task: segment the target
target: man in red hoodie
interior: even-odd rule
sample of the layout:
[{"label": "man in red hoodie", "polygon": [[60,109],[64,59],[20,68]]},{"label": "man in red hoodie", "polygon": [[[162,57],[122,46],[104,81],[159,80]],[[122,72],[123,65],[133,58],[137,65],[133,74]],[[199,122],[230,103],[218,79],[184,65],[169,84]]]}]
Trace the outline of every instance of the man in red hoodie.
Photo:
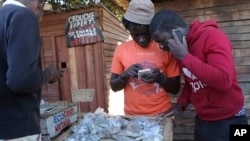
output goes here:
[{"label": "man in red hoodie", "polygon": [[180,61],[185,78],[185,84],[180,96],[176,105],[172,110],[171,114],[175,116],[182,110],[184,110],[190,102],[195,108],[197,115],[195,118],[195,130],[194,141],[229,141],[229,126],[232,124],[248,124],[244,104],[244,97],[241,89],[237,81],[235,66],[232,54],[232,46],[227,36],[218,27],[217,23],[211,19],[204,22],[195,21],[189,28],[182,19],[174,12],[170,10],[161,10],[155,14],[150,24],[149,31],[155,41],[159,43],[161,48],[169,51]]}]

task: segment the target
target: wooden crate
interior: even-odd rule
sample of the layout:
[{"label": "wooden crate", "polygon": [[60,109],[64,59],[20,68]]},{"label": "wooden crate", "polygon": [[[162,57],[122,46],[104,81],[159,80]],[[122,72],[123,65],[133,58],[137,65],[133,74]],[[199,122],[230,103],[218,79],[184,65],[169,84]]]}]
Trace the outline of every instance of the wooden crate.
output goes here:
[{"label": "wooden crate", "polygon": [[[162,140],[165,141],[173,141],[173,121],[171,117],[160,118],[158,117],[146,117],[149,119],[155,120],[159,121],[160,119],[160,123],[159,124],[163,130],[163,132],[161,133],[164,139]],[[73,124],[72,124],[70,128],[55,139],[52,141],[62,141],[66,138],[72,133],[72,129],[77,123]],[[99,141],[116,141],[113,139],[102,139]],[[131,118],[135,118],[139,116],[129,116],[127,115],[123,117]]]},{"label": "wooden crate", "polygon": [[41,130],[43,141],[49,141],[51,137],[52,138],[59,134],[61,131],[73,123],[77,121],[77,112],[78,112],[76,103],[69,103],[61,101],[59,101],[55,103],[51,103],[44,105],[41,106],[41,110],[42,112],[40,116],[40,122]]}]

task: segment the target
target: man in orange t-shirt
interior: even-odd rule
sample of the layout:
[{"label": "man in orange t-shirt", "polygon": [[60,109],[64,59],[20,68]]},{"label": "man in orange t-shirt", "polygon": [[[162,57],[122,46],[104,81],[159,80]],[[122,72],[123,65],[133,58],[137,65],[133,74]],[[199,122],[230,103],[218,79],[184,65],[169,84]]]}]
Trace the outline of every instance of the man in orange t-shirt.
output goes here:
[{"label": "man in orange t-shirt", "polygon": [[[132,0],[129,5],[128,9],[123,18],[123,23],[125,27],[130,33],[133,39],[120,45],[116,48],[112,63],[112,73],[110,81],[111,87],[113,91],[116,91],[124,89],[125,108],[125,114],[130,115],[157,115],[166,112],[171,109],[171,101],[170,96],[167,92],[174,93],[178,93],[180,86],[180,70],[178,66],[177,61],[169,52],[165,52],[160,49],[157,42],[151,41],[148,31],[148,26],[154,14],[154,8],[153,3],[149,0]],[[138,71],[144,69],[150,69],[150,74],[146,75],[138,76]]]}]

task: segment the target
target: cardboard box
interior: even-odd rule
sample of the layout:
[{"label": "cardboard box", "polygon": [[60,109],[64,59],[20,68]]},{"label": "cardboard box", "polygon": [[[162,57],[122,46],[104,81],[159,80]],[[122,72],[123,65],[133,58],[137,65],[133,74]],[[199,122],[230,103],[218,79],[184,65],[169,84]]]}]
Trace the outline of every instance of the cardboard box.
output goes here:
[{"label": "cardboard box", "polygon": [[43,106],[41,106],[41,111],[40,122],[41,130],[44,140],[48,140],[48,137],[51,138],[56,136],[57,135],[64,129],[73,123],[77,121],[77,112],[78,112],[76,103],[70,103],[64,102],[66,103],[60,102],[56,102],[58,103],[53,103]]}]

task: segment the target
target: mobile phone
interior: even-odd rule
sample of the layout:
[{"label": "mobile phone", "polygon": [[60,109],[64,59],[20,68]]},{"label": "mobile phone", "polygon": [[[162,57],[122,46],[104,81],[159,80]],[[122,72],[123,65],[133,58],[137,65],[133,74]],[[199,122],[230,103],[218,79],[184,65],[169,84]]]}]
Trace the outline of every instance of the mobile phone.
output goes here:
[{"label": "mobile phone", "polygon": [[141,77],[145,77],[146,75],[146,77],[151,75],[152,73],[153,72],[149,69],[142,69],[144,70],[139,70],[138,72],[138,76]]},{"label": "mobile phone", "polygon": [[177,36],[180,42],[183,43],[183,34],[181,32],[179,28],[175,29],[173,29]]}]

